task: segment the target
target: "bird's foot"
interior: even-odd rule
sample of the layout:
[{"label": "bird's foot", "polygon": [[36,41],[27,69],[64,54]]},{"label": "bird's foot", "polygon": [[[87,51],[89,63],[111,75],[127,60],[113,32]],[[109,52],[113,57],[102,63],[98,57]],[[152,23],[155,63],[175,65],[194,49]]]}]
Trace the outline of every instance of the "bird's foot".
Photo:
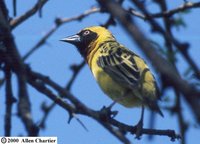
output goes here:
[{"label": "bird's foot", "polygon": [[142,134],[143,126],[143,121],[141,119],[136,126],[136,133],[134,134],[136,134],[135,138],[137,139],[141,139],[140,138]]},{"label": "bird's foot", "polygon": [[118,111],[112,111],[111,109],[113,105],[112,104],[108,106],[109,107],[103,106],[100,111],[100,112],[102,116],[102,118],[106,120],[106,119],[110,118],[114,118],[118,113]]}]

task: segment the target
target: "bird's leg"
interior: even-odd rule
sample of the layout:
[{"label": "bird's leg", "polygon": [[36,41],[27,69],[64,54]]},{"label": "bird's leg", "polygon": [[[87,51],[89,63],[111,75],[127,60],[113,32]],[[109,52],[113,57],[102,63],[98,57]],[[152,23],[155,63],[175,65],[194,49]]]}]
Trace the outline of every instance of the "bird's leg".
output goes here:
[{"label": "bird's leg", "polygon": [[112,109],[112,108],[116,103],[116,101],[114,101],[106,108]]},{"label": "bird's leg", "polygon": [[143,124],[144,112],[144,105],[142,105],[142,107],[141,116],[139,121],[137,125],[135,126],[137,127],[136,134],[136,138],[139,139],[140,139],[141,133],[143,128]]},{"label": "bird's leg", "polygon": [[112,108],[117,102],[122,101],[125,97],[126,99],[126,97],[130,91],[131,90],[126,90],[128,91],[125,91],[122,97],[119,97],[114,100],[108,107],[104,106],[102,107],[100,111],[102,112],[102,114],[106,115],[112,118],[116,116],[118,113],[118,111],[111,111]]},{"label": "bird's leg", "polygon": [[119,111],[111,111],[112,107],[118,102],[123,100],[125,97],[126,99],[126,97],[130,91],[128,90],[126,91],[125,91],[122,97],[119,97],[116,99],[107,107],[104,106],[101,110],[101,112],[106,113],[108,113],[106,114],[111,116],[109,117],[113,117],[112,118],[116,116],[118,112]]}]

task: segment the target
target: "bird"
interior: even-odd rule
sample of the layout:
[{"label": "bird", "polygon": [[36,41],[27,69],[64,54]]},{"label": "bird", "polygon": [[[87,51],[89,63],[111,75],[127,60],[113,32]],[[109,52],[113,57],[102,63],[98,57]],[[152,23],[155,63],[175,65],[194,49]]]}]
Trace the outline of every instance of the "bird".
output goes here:
[{"label": "bird", "polygon": [[75,46],[90,68],[92,73],[103,92],[111,98],[115,102],[129,108],[142,106],[142,111],[140,120],[138,124],[143,125],[144,107],[148,107],[159,114],[163,117],[163,114],[160,109],[158,105],[159,96],[159,92],[157,84],[155,79],[149,68],[145,62],[141,57],[118,42],[111,32],[107,29],[101,26],[91,26],[83,29],[76,34],[61,39],[61,41],[69,43]]}]

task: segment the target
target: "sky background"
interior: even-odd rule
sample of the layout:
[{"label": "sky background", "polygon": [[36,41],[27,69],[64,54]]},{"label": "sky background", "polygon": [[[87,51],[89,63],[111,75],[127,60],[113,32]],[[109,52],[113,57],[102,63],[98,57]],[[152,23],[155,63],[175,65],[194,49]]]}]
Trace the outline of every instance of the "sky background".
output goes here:
[{"label": "sky background", "polygon": [[[47,43],[27,59],[26,63],[30,65],[33,70],[49,76],[54,81],[64,87],[73,74],[72,73],[69,68],[71,64],[79,64],[82,60],[82,58],[77,51],[74,46],[58,41],[61,39],[69,35],[75,34],[84,27],[103,24],[108,18],[108,14],[100,14],[96,13],[89,16],[81,21],[74,21],[63,25],[48,39]],[[22,56],[34,46],[54,25],[54,21],[56,17],[66,18],[78,15],[89,9],[93,6],[99,6],[95,1],[89,1],[75,0],[71,1],[61,0],[50,0],[43,8],[42,18],[39,18],[38,14],[33,16],[21,25],[16,28],[13,32],[17,46]],[[68,113],[57,105],[50,114],[48,119],[46,122],[46,129],[40,131],[40,136],[57,136],[59,144],[69,143],[78,144],[120,144],[121,142],[112,135],[99,124],[90,118],[80,115],[76,116],[85,124],[89,131],[85,131],[81,125],[74,119],[68,125]],[[89,107],[98,110],[105,106],[109,105],[112,101],[101,91],[87,66],[85,66],[81,71],[74,83],[71,92],[80,100]],[[200,27],[199,29],[200,21],[199,15],[200,13],[200,9],[193,9],[189,15],[176,15],[184,17],[187,28],[173,29],[175,36],[182,41],[187,41],[192,45],[189,52],[192,56],[197,62],[200,68],[200,61],[199,57],[200,53],[199,47],[200,43]],[[119,24],[115,27],[111,26],[109,29],[120,43],[121,43],[145,59],[158,80],[159,80],[156,72],[150,62],[135,44]],[[45,96],[39,93],[29,85],[28,87],[32,106],[32,110],[34,121],[39,123],[43,115],[40,109],[41,103],[45,101],[48,105],[52,102]],[[115,119],[134,126],[139,120],[141,110],[139,108],[127,109],[118,104],[116,104],[112,110],[119,110],[119,112]],[[186,121],[194,125],[187,132],[187,143],[198,144],[197,138],[200,134],[199,127],[195,129],[195,122],[190,110],[186,105],[183,99],[183,111]],[[156,114],[156,129],[173,129],[178,133],[177,117],[168,113],[164,110],[162,110],[165,116],[164,118],[163,118]],[[12,134],[13,136],[26,135],[23,124],[16,115],[16,105],[15,103],[13,109]],[[1,87],[0,90],[0,135],[4,134],[3,128],[4,130],[5,95],[4,91],[5,87]],[[162,38],[156,34],[152,34],[148,25],[142,20],[136,17],[135,19],[145,33],[153,40],[164,46]],[[32,7],[38,0],[24,1],[26,0],[17,0],[17,16],[19,16]],[[173,93],[169,90],[165,95],[164,99],[169,99],[169,101],[164,100],[160,103],[161,107],[173,105]],[[153,143],[169,143],[178,144],[180,141],[171,142],[169,137],[155,136]],[[178,59],[178,67],[182,75],[188,66],[183,59],[179,54]],[[141,140],[135,140],[133,135],[128,134],[128,136],[134,144],[140,144],[148,141],[148,136],[143,135]],[[184,0],[175,0],[169,4],[170,9],[178,7]],[[147,0],[148,9],[154,12],[159,11],[158,7],[153,5],[150,0]],[[11,17],[13,16],[12,1],[10,0],[5,0]],[[144,128],[148,127],[149,111],[146,109],[145,113]],[[17,90],[15,78],[14,77],[13,84],[14,94],[17,98]],[[124,3],[125,7],[132,6],[128,1]],[[1,72],[0,74],[1,78],[3,75]]]}]

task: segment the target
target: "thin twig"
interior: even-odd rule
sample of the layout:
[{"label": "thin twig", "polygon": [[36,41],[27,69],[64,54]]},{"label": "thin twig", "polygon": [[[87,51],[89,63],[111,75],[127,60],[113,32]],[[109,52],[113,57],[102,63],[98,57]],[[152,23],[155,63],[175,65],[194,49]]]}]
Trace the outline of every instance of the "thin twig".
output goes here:
[{"label": "thin twig", "polygon": [[69,90],[69,92],[73,83],[80,71],[83,67],[85,65],[85,61],[83,60],[80,64],[76,65],[73,65],[70,67],[73,72],[73,74],[71,78],[66,86],[66,90]]},{"label": "thin twig", "polygon": [[28,51],[23,57],[24,58],[22,58],[24,62],[33,52],[34,52],[41,46],[44,44],[45,44],[46,40],[54,33],[57,28],[58,27],[54,27],[49,31],[47,32],[45,36],[40,39],[35,45],[35,46]]},{"label": "thin twig", "polygon": [[13,15],[16,16],[17,14],[17,9],[16,4],[17,6],[17,0],[13,0]]},{"label": "thin twig", "polygon": [[22,15],[10,21],[11,30],[12,29],[13,29],[23,22],[25,21],[33,15],[44,6],[45,3],[49,1],[47,0],[38,0],[38,2],[29,10]]},{"label": "thin twig", "polygon": [[[153,14],[149,13],[149,15],[153,18],[157,18],[170,17],[174,15],[175,14],[186,11],[187,10],[189,10],[195,8],[199,8],[200,6],[200,2],[194,2],[196,3],[191,2],[187,2],[178,7],[171,10],[166,10],[159,13],[155,13]],[[146,20],[148,17],[144,14],[143,14],[140,12],[132,8],[131,8],[127,11],[129,12],[133,15],[142,19]]]},{"label": "thin twig", "polygon": [[181,134],[181,139],[182,137],[181,141],[181,144],[186,144],[186,131],[188,130],[188,126],[185,121],[183,115],[183,111],[181,103],[181,97],[179,93],[175,91],[176,99],[176,101],[174,109],[173,109],[176,113],[178,117],[178,121],[179,127]]},{"label": "thin twig", "polygon": [[60,25],[61,24],[73,21],[78,20],[80,21],[87,16],[92,15],[90,14],[96,13],[101,11],[101,9],[97,7],[92,7],[91,9],[87,10],[81,14],[79,15],[68,18],[58,18],[57,21]]},{"label": "thin twig", "polygon": [[187,2],[185,3],[180,6],[176,8],[171,10],[167,10],[163,12],[154,14],[152,14],[150,15],[154,18],[169,17],[175,14],[186,11],[187,10],[195,8],[199,8],[200,6],[200,2],[194,2],[196,3],[191,2]]},{"label": "thin twig", "polygon": [[45,123],[49,115],[49,114],[54,107],[55,107],[56,103],[54,102],[48,106],[47,107],[46,103],[42,103],[42,104],[41,108],[44,114],[39,124],[39,127],[43,129],[45,129],[46,125],[45,127]]}]

